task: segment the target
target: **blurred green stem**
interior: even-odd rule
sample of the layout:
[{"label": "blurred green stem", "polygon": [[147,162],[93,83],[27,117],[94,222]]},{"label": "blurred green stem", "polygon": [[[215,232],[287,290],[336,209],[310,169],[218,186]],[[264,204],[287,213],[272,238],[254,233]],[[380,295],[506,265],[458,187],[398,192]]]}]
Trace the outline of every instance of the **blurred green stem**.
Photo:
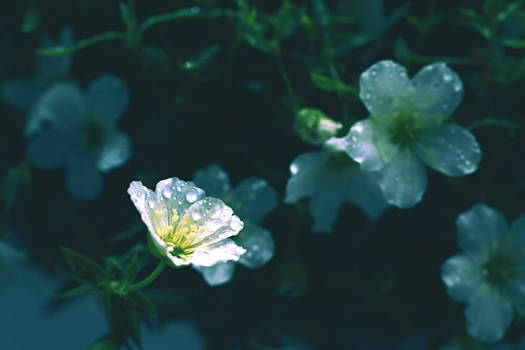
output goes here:
[{"label": "blurred green stem", "polygon": [[129,286],[129,290],[136,289],[141,289],[145,287],[151,283],[158,277],[165,267],[166,267],[167,263],[165,259],[161,259],[158,265],[157,266],[150,275],[141,281],[138,282]]}]

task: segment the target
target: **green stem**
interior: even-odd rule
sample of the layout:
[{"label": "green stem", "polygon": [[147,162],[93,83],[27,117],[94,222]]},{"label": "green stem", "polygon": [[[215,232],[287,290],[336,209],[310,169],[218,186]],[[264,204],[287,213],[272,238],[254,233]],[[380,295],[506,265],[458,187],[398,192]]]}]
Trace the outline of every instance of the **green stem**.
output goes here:
[{"label": "green stem", "polygon": [[298,108],[295,97],[292,84],[284,66],[280,49],[274,55],[280,72],[282,76],[285,83],[286,88],[292,107],[294,114],[297,112]]},{"label": "green stem", "polygon": [[157,266],[150,275],[141,281],[131,285],[129,287],[130,290],[137,289],[141,289],[145,287],[154,281],[160,274],[165,267],[166,267],[167,263],[165,259],[161,259],[158,265]]}]

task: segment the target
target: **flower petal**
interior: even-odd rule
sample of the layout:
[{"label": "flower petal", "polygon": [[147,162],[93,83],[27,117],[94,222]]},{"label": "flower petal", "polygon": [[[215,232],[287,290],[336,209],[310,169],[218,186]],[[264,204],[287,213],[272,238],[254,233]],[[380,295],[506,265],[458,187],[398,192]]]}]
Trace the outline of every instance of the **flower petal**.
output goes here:
[{"label": "flower petal", "polygon": [[37,115],[33,118],[42,118],[50,121],[52,127],[69,131],[74,131],[82,125],[86,121],[87,115],[87,106],[82,91],[74,83],[57,83],[44,93],[38,100],[32,112]]},{"label": "flower petal", "polygon": [[428,166],[449,176],[455,177],[467,175],[476,171],[481,158],[481,152],[480,147],[475,138],[468,130],[455,124],[446,124],[428,127],[422,130],[417,142],[414,147],[416,153]]},{"label": "flower petal", "polygon": [[205,190],[208,195],[224,199],[225,194],[230,191],[231,187],[229,177],[228,175],[221,166],[214,164],[207,167],[201,169],[196,172],[193,179],[195,184]]},{"label": "flower petal", "polygon": [[465,311],[467,332],[473,337],[488,343],[492,343],[502,339],[513,318],[513,311],[512,307],[507,301],[502,299],[497,295],[492,294],[485,286],[481,286],[468,301]]},{"label": "flower petal", "polygon": [[389,115],[397,113],[400,107],[404,102],[406,97],[412,93],[412,85],[403,66],[390,60],[384,60],[376,63],[362,73],[359,80],[360,90],[359,94],[361,100],[372,115]]},{"label": "flower petal", "polygon": [[[166,209],[170,211],[169,216],[174,208],[177,212],[178,216],[183,216],[186,211],[191,205],[205,197],[204,191],[200,188],[195,186],[192,182],[188,182],[181,180],[176,177],[172,177],[158,182],[155,191],[156,195],[155,200],[151,200],[148,206],[152,209],[157,209],[157,205],[161,208]],[[154,202],[158,200],[158,204]]]},{"label": "flower petal", "polygon": [[510,231],[514,239],[515,239],[522,243],[525,243],[525,214],[523,214],[516,219],[515,219],[511,226]]},{"label": "flower petal", "polygon": [[459,302],[466,301],[477,289],[481,282],[480,278],[481,268],[470,258],[466,255],[455,255],[445,261],[441,267],[441,278],[447,288],[447,294],[454,300]]},{"label": "flower petal", "polygon": [[40,168],[48,169],[57,168],[66,164],[74,153],[74,141],[71,134],[61,130],[51,129],[44,130],[28,144],[27,152],[31,163]]},{"label": "flower petal", "polygon": [[233,215],[232,209],[225,204],[222,200],[212,197],[206,197],[191,205],[186,212],[189,217],[189,221],[188,225],[193,225],[205,231],[199,233],[199,237],[193,241],[193,245],[200,246],[207,246],[212,245],[224,239],[238,234],[243,227],[243,222],[237,216]]},{"label": "flower petal", "polygon": [[23,110],[28,110],[36,101],[39,95],[42,91],[36,80],[32,78],[22,78],[20,79],[15,79],[4,81],[0,87],[0,95],[2,100],[7,104],[13,107]]},{"label": "flower petal", "polygon": [[457,73],[452,70],[443,62],[439,62],[423,67],[412,79],[412,83],[414,87],[414,106],[423,118],[429,118],[438,123],[449,117],[462,100],[463,92],[463,85]]},{"label": "flower petal", "polygon": [[[130,197],[136,208],[139,212],[143,221],[146,225],[150,233],[152,233],[152,237],[157,239],[157,241],[161,241],[156,234],[153,234],[155,232],[151,221],[152,213],[156,206],[159,201],[155,192],[152,191],[143,185],[141,181],[132,181],[129,186],[127,191]],[[154,239],[154,243],[157,243]]]},{"label": "flower petal", "polygon": [[194,265],[199,266],[212,266],[220,262],[233,261],[237,261],[241,255],[245,253],[245,249],[239,246],[231,239],[224,239],[210,246],[197,248],[189,258],[188,261]]},{"label": "flower petal", "polygon": [[245,227],[238,235],[235,240],[237,244],[246,249],[246,253],[240,257],[239,262],[240,263],[249,268],[259,268],[268,262],[274,255],[275,246],[273,238],[270,232],[256,224],[250,223],[246,223]]},{"label": "flower petal", "polygon": [[70,193],[76,198],[89,200],[90,199],[95,199],[101,192],[103,181],[103,177],[96,167],[96,154],[90,153],[83,154],[79,154],[69,163],[67,173],[67,183]]},{"label": "flower petal", "polygon": [[127,135],[114,129],[105,139],[98,162],[98,169],[103,172],[107,172],[124,164],[128,160],[131,155],[132,150],[131,145],[131,141]]},{"label": "flower petal", "polygon": [[237,185],[234,190],[236,206],[234,205],[237,214],[244,219],[248,219],[255,222],[259,222],[265,218],[277,205],[277,194],[274,188],[264,179],[256,177],[251,177],[244,180]]},{"label": "flower petal", "polygon": [[226,262],[220,262],[212,266],[194,266],[194,268],[202,274],[204,279],[208,285],[213,286],[221,285],[226,283],[230,281],[233,277],[235,270],[235,263],[231,261]]},{"label": "flower petal", "polygon": [[477,254],[484,254],[491,251],[495,244],[497,244],[501,237],[508,232],[508,225],[506,219],[495,209],[483,204],[477,204],[465,212],[459,215],[456,221],[458,233],[458,243],[465,252]]},{"label": "flower petal", "polygon": [[377,220],[382,213],[390,206],[385,199],[378,184],[376,174],[363,171],[355,164],[351,164],[341,173],[341,187],[345,200],[354,204],[366,213],[370,219]]},{"label": "flower petal", "polygon": [[[333,187],[329,187],[318,185],[318,191],[312,195],[309,205],[310,212],[314,219],[314,224],[312,228],[312,232],[320,232],[327,233],[331,231],[332,227],[338,216],[339,210],[343,200],[342,196],[340,191]],[[322,186],[322,190],[319,189]]]},{"label": "flower petal", "polygon": [[388,203],[395,205],[401,208],[410,208],[419,202],[426,191],[427,179],[426,170],[419,160],[414,157],[410,151],[406,150],[400,150],[396,156],[381,170],[378,182],[384,196]]},{"label": "flower petal", "polygon": [[129,104],[130,94],[128,89],[122,80],[110,74],[104,74],[95,80],[89,87],[87,92],[86,99],[91,109],[89,113],[92,113],[93,117],[102,122],[112,124],[116,122],[122,115]]},{"label": "flower petal", "polygon": [[347,141],[347,146],[346,151],[350,156],[353,159],[361,165],[361,169],[365,171],[373,171],[380,170],[384,165],[377,147],[374,140],[375,138],[375,130],[373,122],[371,119],[365,119],[354,124],[345,138]]},{"label": "flower petal", "polygon": [[326,159],[325,155],[321,152],[308,152],[300,155],[294,159],[290,166],[291,177],[288,180],[286,187],[286,192],[285,203],[296,203],[300,198],[311,196],[315,190],[316,186],[316,173],[319,168],[323,166]]}]

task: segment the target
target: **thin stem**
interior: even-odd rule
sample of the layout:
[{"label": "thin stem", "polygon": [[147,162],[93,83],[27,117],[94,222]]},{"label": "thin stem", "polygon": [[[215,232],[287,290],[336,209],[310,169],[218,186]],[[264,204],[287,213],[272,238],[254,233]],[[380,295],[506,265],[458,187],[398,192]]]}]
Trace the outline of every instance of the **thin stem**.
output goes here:
[{"label": "thin stem", "polygon": [[[341,107],[341,112],[343,123],[345,126],[349,126],[350,122],[348,111],[348,109],[345,101],[340,90],[338,90],[337,93],[338,97]],[[329,69],[331,74],[333,78],[339,82],[341,82],[341,80],[335,64],[333,60],[329,60]]]},{"label": "thin stem", "polygon": [[278,50],[276,54],[274,54],[279,70],[283,78],[292,107],[294,113],[296,113],[298,109],[292,84],[290,79],[285,69],[280,50]]},{"label": "thin stem", "polygon": [[95,44],[103,41],[112,40],[124,40],[127,38],[126,34],[121,32],[109,31],[110,32],[105,32],[87,39],[80,40],[75,44],[71,46],[59,46],[47,48],[41,48],[36,50],[36,54],[46,56],[54,56],[70,54],[74,52]]},{"label": "thin stem", "polygon": [[161,259],[158,265],[157,266],[150,275],[141,281],[131,285],[129,288],[130,290],[135,289],[141,289],[145,287],[154,281],[160,274],[165,267],[166,267],[167,263],[165,259]]}]

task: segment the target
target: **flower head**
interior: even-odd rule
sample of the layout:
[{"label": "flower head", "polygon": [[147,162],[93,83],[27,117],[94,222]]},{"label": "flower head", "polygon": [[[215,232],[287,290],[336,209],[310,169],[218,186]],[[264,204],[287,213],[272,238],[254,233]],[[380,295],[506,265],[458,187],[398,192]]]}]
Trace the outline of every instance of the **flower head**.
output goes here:
[{"label": "flower head", "polygon": [[102,174],[122,165],[127,161],[131,154],[131,142],[127,136],[115,128],[116,123],[127,107],[129,100],[129,91],[123,82],[114,76],[107,74],[95,80],[85,93],[72,83],[57,83],[41,96],[34,109],[33,113],[41,115],[50,122],[47,128],[43,128],[30,142],[28,146],[28,152],[31,162],[36,166],[42,168],[55,168],[66,165],[67,169],[67,182],[70,192],[76,197],[84,199],[91,199],[97,197],[100,192],[103,180]]},{"label": "flower head", "polygon": [[[194,179],[195,183],[206,190],[208,194],[221,198],[234,210],[245,223],[244,227],[234,239],[236,243],[247,250],[239,259],[239,263],[249,268],[258,268],[266,264],[273,256],[275,247],[272,234],[258,224],[277,206],[277,193],[266,180],[256,177],[250,177],[240,182],[236,187],[232,188],[227,174],[219,165],[211,165],[196,172]],[[223,284],[231,280],[235,271],[235,264],[227,262],[208,267],[199,267],[198,269],[203,275],[208,284],[213,285]]]},{"label": "flower head", "polygon": [[501,339],[512,320],[515,310],[524,315],[525,311],[525,215],[521,216],[509,227],[505,219],[497,210],[482,204],[478,204],[459,216],[456,223],[458,231],[458,243],[465,252],[450,258],[441,266],[441,277],[446,286],[448,295],[456,301],[467,302],[465,313],[467,329],[470,335],[485,342],[494,342]]},{"label": "flower head", "polygon": [[142,219],[148,228],[151,247],[155,255],[165,257],[171,262],[172,266],[181,266],[191,264],[197,266],[211,266],[218,263],[238,259],[246,251],[229,238],[237,234],[243,227],[243,223],[224,202],[219,199],[205,196],[205,192],[190,182],[185,182],[175,177],[159,181],[154,192],[148,189],[139,181],[133,181],[128,188],[128,192]]},{"label": "flower head", "polygon": [[341,204],[346,201],[354,204],[361,208],[370,218],[377,219],[388,205],[382,196],[373,174],[369,174],[361,171],[358,165],[350,159],[345,151],[347,146],[345,138],[331,138],[324,145],[321,151],[301,154],[293,161],[290,167],[291,176],[287,184],[285,202],[290,203],[295,203],[304,197],[310,197],[310,211],[314,218],[313,231],[324,232],[330,232],[337,217]]},{"label": "flower head", "polygon": [[481,158],[481,150],[473,135],[467,130],[455,124],[442,124],[460,103],[463,93],[463,86],[459,76],[442,62],[424,67],[409,81],[405,68],[394,62],[388,60],[377,62],[360,75],[360,98],[370,113],[371,118],[355,123],[346,137],[348,144],[346,150],[351,157],[360,164],[364,171],[378,171],[378,182],[384,195],[388,202],[402,208],[411,207],[420,201],[426,189],[427,177],[423,164],[452,177],[464,176],[475,171]]}]

